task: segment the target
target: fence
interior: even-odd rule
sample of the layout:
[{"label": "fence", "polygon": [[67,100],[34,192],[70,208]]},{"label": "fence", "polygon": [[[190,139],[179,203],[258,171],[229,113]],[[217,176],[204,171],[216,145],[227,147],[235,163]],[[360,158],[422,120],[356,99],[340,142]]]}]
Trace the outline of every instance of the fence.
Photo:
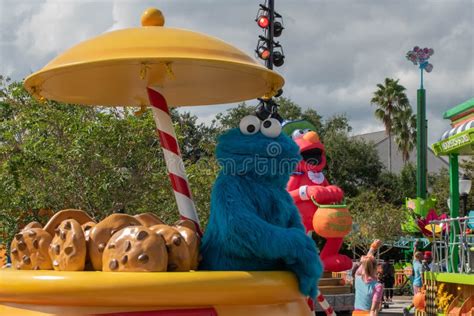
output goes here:
[{"label": "fence", "polygon": [[[450,219],[431,221],[430,223],[433,234],[433,245],[432,249],[433,257],[433,262],[431,271],[436,272],[447,272],[449,267],[449,272],[460,273],[474,273],[474,234],[470,231],[474,225],[474,217],[460,217]],[[454,229],[457,232],[451,240],[449,239],[450,231]],[[458,255],[459,261],[457,266],[453,259],[456,252]]]}]

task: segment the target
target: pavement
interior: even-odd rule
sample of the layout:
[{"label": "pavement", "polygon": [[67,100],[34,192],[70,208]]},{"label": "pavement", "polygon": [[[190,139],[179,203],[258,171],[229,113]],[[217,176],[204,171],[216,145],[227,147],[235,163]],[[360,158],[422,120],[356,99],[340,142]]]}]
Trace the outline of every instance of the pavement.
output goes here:
[{"label": "pavement", "polygon": [[[379,314],[380,316],[389,315],[393,316],[396,315],[403,315],[403,308],[404,308],[410,305],[412,301],[412,297],[404,296],[394,296],[393,299],[393,303],[389,304],[389,308],[383,308],[381,312]],[[411,315],[414,315],[414,309],[411,310]]]},{"label": "pavement", "polygon": [[[381,312],[380,311],[379,316],[398,316],[398,315],[402,316],[403,314],[403,308],[407,307],[411,304],[412,300],[412,297],[406,296],[394,296],[393,298],[393,302],[389,304],[389,308],[383,308]],[[353,313],[351,312],[337,312],[336,314],[339,316],[349,316]],[[321,316],[325,316],[326,314],[322,312],[318,312],[314,315]],[[414,314],[414,309],[412,309],[410,315],[413,316]]]}]

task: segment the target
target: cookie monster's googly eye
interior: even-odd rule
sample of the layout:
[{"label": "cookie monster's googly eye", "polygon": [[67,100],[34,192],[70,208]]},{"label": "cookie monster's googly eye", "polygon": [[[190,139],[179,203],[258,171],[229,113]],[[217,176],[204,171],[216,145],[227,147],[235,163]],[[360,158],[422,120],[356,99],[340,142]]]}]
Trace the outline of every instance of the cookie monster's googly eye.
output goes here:
[{"label": "cookie monster's googly eye", "polygon": [[261,122],[256,116],[250,115],[246,115],[240,122],[239,127],[242,134],[247,135],[251,135],[255,134],[260,131],[260,126]]},{"label": "cookie monster's googly eye", "polygon": [[273,118],[268,118],[270,119],[267,119],[261,123],[261,130],[262,134],[266,136],[271,138],[275,138],[279,136],[281,132],[282,128],[281,124],[278,120]]},{"label": "cookie monster's googly eye", "polygon": [[294,130],[291,136],[293,140],[299,139],[299,138],[303,137],[303,136],[305,133],[306,132],[300,129],[295,129],[297,130]]}]

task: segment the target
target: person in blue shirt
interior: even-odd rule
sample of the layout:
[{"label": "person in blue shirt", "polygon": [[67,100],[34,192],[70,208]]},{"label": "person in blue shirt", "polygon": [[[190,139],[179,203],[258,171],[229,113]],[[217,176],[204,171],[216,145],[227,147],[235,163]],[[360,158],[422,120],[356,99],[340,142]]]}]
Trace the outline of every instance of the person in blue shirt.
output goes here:
[{"label": "person in blue shirt", "polygon": [[[415,295],[420,292],[423,284],[422,276],[423,274],[422,267],[423,253],[419,251],[415,251],[413,263],[413,295]],[[404,316],[409,315],[410,311],[414,306],[412,303],[409,307],[404,308],[403,312]]]},{"label": "person in blue shirt", "polygon": [[355,299],[354,310],[352,314],[354,316],[362,316],[364,315],[377,316],[379,312],[383,295],[383,285],[377,281],[377,266],[375,258],[370,255],[361,257],[361,264],[355,273],[354,277]]}]

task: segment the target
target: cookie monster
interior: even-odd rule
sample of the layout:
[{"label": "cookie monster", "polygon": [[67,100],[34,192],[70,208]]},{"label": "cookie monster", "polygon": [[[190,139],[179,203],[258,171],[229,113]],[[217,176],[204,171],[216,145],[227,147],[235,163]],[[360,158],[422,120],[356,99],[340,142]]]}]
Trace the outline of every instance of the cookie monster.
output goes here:
[{"label": "cookie monster", "polygon": [[216,152],[221,169],[212,190],[210,219],[202,240],[201,252],[203,257],[200,268],[206,270],[245,270],[254,271],[277,270],[291,270],[297,275],[301,292],[314,298],[316,294],[317,284],[322,272],[322,265],[314,241],[306,235],[299,212],[286,188],[289,177],[301,159],[298,146],[287,136],[281,133],[281,124],[276,118],[268,118],[262,121],[255,116],[250,115],[243,118],[240,123],[240,128],[231,129],[219,137]]}]

